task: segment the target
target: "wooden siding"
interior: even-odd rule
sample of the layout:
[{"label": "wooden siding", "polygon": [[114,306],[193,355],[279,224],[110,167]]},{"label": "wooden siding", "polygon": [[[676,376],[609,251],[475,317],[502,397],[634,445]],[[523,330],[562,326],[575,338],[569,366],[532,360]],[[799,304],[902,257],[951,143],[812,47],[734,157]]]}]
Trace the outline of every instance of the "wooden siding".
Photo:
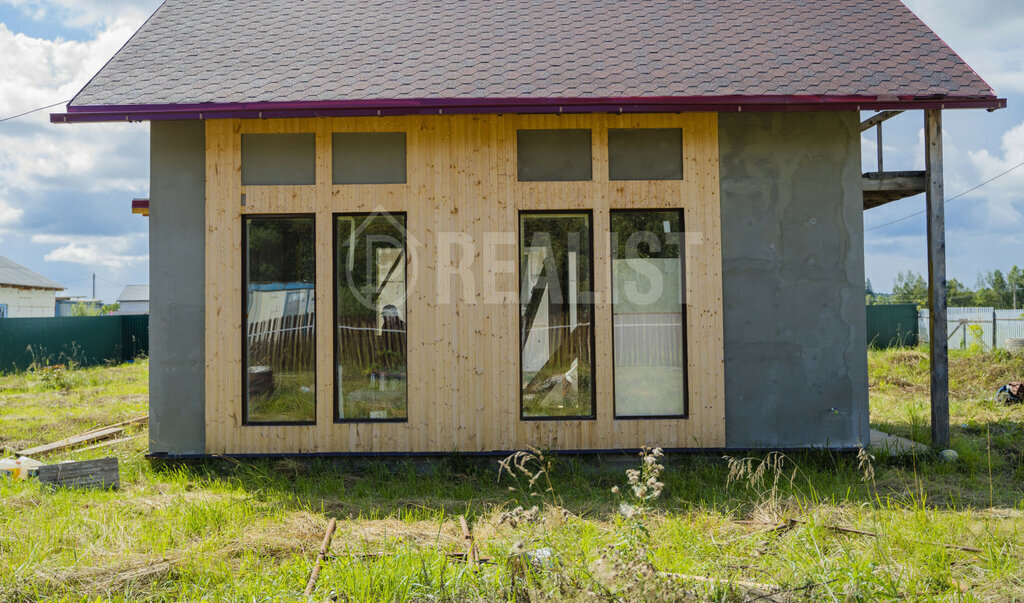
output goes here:
[{"label": "wooden siding", "polygon": [[[654,115],[495,115],[257,120],[212,120],[207,122],[206,355],[206,448],[208,453],[277,453],[506,451],[532,446],[565,450],[634,448],[645,445],[679,448],[721,447],[725,444],[722,295],[717,117],[716,113]],[[520,421],[518,314],[518,212],[522,210],[593,210],[597,420]],[[371,211],[406,212],[409,233],[408,310],[408,423],[333,423],[332,213]],[[614,420],[613,413],[611,280],[609,210],[624,208],[682,208],[685,213],[689,415],[686,419]],[[242,289],[241,218],[246,213],[315,213],[317,244],[317,393],[316,426],[242,425]],[[593,132],[593,182],[516,182],[516,130],[525,128],[590,128]],[[331,133],[349,131],[406,131],[408,174],[407,184],[337,185],[331,184]],[[607,128],[682,128],[685,178],[681,181],[608,181]],[[316,184],[308,186],[241,186],[240,134],[310,132],[316,133]],[[473,241],[471,277],[460,283],[450,270],[461,261],[456,241]]]}]

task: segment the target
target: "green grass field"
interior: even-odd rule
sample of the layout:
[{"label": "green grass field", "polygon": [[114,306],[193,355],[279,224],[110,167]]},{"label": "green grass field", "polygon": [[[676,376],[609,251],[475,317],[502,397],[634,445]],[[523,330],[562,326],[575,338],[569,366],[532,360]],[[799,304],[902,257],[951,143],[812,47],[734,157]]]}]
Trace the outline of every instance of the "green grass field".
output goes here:
[{"label": "green grass field", "polygon": [[[745,463],[708,455],[669,455],[659,479],[665,484],[660,498],[640,503],[627,487],[625,469],[640,467],[640,458],[582,459],[549,455],[544,461],[549,471],[530,486],[524,476],[499,478],[497,461],[453,456],[431,462],[302,460],[155,462],[145,460],[145,436],[109,449],[58,454],[40,460],[86,459],[116,454],[121,460],[122,488],[117,491],[53,490],[34,482],[0,482],[0,600],[300,600],[329,517],[338,518],[338,528],[313,597],[317,600],[610,600],[635,601],[662,600],[1024,600],[1024,407],[997,405],[990,397],[999,384],[1024,378],[1024,358],[998,354],[955,355],[951,358],[953,445],[960,459],[950,464],[931,456],[866,459],[827,453],[760,455]],[[115,367],[0,376],[0,446],[21,449],[145,413],[147,361]],[[927,358],[914,349],[870,353],[872,425],[925,442],[928,438]],[[486,563],[472,566],[447,554],[464,550],[458,518],[466,515]]]}]

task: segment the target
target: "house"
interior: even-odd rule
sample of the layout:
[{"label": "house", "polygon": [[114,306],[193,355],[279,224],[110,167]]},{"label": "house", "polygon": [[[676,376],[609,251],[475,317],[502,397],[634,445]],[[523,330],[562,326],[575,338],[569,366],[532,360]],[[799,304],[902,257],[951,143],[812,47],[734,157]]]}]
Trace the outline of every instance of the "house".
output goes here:
[{"label": "house", "polygon": [[127,285],[118,297],[117,301],[119,308],[116,314],[121,315],[149,314],[149,285]]},{"label": "house", "polygon": [[56,292],[64,290],[63,286],[3,256],[0,256],[0,318],[54,317]]},{"label": "house", "polygon": [[88,315],[99,315],[103,305],[102,300],[64,296],[56,298],[56,317],[66,317]]},{"label": "house", "polygon": [[[651,444],[673,449],[828,448],[847,451],[868,443],[868,397],[865,331],[863,211],[892,198],[927,192],[937,320],[945,320],[940,130],[942,110],[1005,107],[989,86],[898,0],[667,0],[548,2],[493,0],[399,2],[307,0],[303,2],[167,0],[52,122],[151,122],[151,455],[199,455],[492,453],[532,446],[565,451],[625,450]],[[923,111],[929,168],[924,172],[861,176],[861,132],[902,111]],[[936,362],[935,425],[942,426],[942,363]],[[945,359],[944,341],[934,343],[933,360]]]}]

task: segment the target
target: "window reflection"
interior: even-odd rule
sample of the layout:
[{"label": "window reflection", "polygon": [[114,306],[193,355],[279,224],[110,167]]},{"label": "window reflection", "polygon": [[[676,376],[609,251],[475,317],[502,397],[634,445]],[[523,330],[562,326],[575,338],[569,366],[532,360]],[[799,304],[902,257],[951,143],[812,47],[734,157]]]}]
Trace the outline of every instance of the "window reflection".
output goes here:
[{"label": "window reflection", "polygon": [[586,213],[549,214],[523,213],[520,217],[520,287],[522,416],[529,418],[554,417],[594,417],[592,374],[593,341],[590,230],[590,215]]},{"label": "window reflection", "polygon": [[315,422],[315,286],[314,221],[312,217],[250,217],[245,219],[245,403],[245,421],[249,423],[272,422]]},{"label": "window reflection", "polygon": [[406,251],[405,214],[375,214],[371,215],[338,215],[335,219],[336,261],[336,375],[337,416],[338,420],[404,420],[407,416]]},{"label": "window reflection", "polygon": [[683,261],[682,211],[615,211],[611,212],[615,410],[616,417],[663,416],[682,416],[686,410],[685,373],[685,285]]}]

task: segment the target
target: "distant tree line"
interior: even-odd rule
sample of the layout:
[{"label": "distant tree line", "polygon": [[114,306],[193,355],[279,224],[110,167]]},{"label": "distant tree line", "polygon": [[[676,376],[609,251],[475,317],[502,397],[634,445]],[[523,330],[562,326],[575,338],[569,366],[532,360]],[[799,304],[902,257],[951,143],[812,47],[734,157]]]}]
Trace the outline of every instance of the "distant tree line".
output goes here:
[{"label": "distant tree line", "polygon": [[[948,307],[992,307],[998,309],[1024,309],[1024,270],[1015,265],[1005,274],[999,270],[990,271],[979,275],[975,289],[971,289],[956,279],[948,279],[946,299]],[[895,280],[892,293],[888,294],[874,292],[870,279],[866,281],[866,299],[868,304],[915,303],[922,309],[928,306],[928,290],[927,281],[923,275],[909,270],[898,274]]]}]

